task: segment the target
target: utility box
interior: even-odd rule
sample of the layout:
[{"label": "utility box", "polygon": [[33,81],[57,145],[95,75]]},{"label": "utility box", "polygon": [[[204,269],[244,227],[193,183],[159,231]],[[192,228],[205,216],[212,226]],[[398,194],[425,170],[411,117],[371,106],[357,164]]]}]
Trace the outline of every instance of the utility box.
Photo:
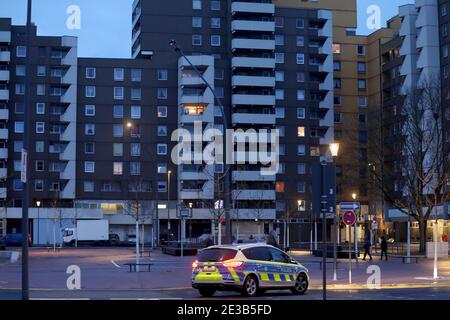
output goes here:
[{"label": "utility box", "polygon": [[[438,250],[438,258],[448,258],[448,253],[449,247],[448,242],[438,242],[437,246]],[[426,255],[428,259],[433,259],[434,257],[435,251],[434,253],[435,247],[435,242],[427,242],[426,251]]]}]

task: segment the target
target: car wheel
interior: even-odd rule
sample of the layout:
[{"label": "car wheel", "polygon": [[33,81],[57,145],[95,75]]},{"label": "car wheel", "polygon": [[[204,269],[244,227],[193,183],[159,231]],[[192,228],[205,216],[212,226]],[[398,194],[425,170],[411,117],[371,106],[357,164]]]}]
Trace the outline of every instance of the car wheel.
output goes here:
[{"label": "car wheel", "polygon": [[242,293],[243,296],[250,297],[254,297],[258,294],[259,288],[258,282],[257,278],[253,275],[249,275],[245,280],[244,283]]},{"label": "car wheel", "polygon": [[292,293],[299,295],[303,295],[307,290],[309,285],[308,279],[305,273],[300,273],[296,279],[294,288],[291,289]]},{"label": "car wheel", "polygon": [[215,294],[216,290],[217,289],[211,288],[199,288],[198,290],[201,296],[206,297],[211,297]]}]

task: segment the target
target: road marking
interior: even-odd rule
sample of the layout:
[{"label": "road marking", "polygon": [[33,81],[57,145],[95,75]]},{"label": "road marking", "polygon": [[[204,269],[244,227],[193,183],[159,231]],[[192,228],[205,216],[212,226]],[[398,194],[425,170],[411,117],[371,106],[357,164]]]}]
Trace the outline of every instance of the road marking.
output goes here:
[{"label": "road marking", "polygon": [[114,301],[126,300],[127,301],[152,301],[169,300],[183,300],[183,298],[109,298],[109,300]]},{"label": "road marking", "polygon": [[57,301],[66,301],[64,300],[71,301],[79,301],[77,300],[87,301],[91,299],[89,298],[32,298],[29,300],[44,301],[54,300]]},{"label": "road marking", "polygon": [[120,266],[113,260],[111,260],[111,263],[118,268],[121,268],[121,266]]}]

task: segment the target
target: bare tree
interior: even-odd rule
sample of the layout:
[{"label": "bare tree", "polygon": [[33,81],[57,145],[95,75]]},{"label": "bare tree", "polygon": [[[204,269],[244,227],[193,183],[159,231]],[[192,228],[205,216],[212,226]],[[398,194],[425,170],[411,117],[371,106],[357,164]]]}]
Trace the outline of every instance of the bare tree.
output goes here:
[{"label": "bare tree", "polygon": [[[389,117],[376,115],[371,119],[372,132],[376,132],[371,139],[371,179],[388,203],[406,215],[418,222],[420,235],[420,253],[425,252],[427,237],[427,222],[439,204],[443,203],[449,194],[446,185],[449,174],[449,164],[448,160],[449,148],[443,127],[444,119],[444,108],[442,102],[441,85],[439,80],[432,78],[422,82],[419,87],[410,89],[403,97],[403,103],[390,120],[395,119],[389,127],[383,126]],[[391,139],[394,135],[394,142],[390,147],[386,147],[386,139]],[[386,131],[390,131],[389,138]]]}]

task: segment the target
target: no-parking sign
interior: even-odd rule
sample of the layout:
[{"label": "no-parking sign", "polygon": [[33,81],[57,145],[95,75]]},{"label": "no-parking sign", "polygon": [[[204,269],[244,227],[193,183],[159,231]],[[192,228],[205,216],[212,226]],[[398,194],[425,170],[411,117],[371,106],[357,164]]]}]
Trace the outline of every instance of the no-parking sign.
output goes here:
[{"label": "no-parking sign", "polygon": [[355,211],[346,211],[343,216],[343,221],[346,225],[351,226],[355,224],[356,222],[356,216],[354,212]]}]

